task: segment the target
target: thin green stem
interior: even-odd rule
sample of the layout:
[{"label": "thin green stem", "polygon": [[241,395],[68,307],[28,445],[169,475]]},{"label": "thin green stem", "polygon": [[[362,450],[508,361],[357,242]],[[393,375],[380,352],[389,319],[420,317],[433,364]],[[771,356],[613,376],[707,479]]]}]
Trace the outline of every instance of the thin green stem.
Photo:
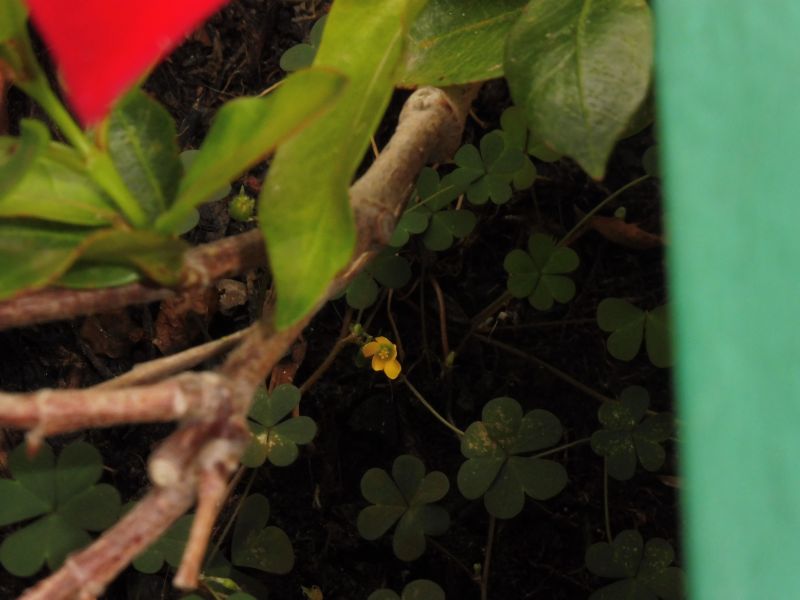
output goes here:
[{"label": "thin green stem", "polygon": [[606,534],[609,544],[613,543],[613,538],[611,529],[608,493],[608,459],[604,457],[604,462],[603,475],[604,479],[603,486],[604,514]]},{"label": "thin green stem", "polygon": [[577,232],[596,214],[604,207],[628,190],[645,181],[652,176],[647,174],[633,180],[612,193],[582,217],[574,227],[566,234],[560,240],[557,245],[562,246],[571,239],[573,235]]},{"label": "thin green stem", "polygon": [[534,455],[533,458],[542,458],[562,451],[570,448],[590,442],[592,438],[588,437],[571,442],[562,445],[548,450],[538,454]]},{"label": "thin green stem", "polygon": [[533,363],[573,386],[588,395],[602,402],[609,401],[614,400],[600,393],[575,379],[567,373],[532,355],[521,351],[515,347],[495,340],[484,335],[476,334],[475,337],[480,340]]},{"label": "thin green stem", "polygon": [[488,585],[490,573],[491,561],[494,540],[496,527],[496,518],[494,515],[490,515],[485,554],[481,575],[481,600],[488,600]]},{"label": "thin green stem", "polygon": [[454,432],[457,436],[461,437],[464,435],[464,431],[460,429],[445,419],[421,394],[404,375],[402,380],[421,404],[438,420],[449,429]]}]

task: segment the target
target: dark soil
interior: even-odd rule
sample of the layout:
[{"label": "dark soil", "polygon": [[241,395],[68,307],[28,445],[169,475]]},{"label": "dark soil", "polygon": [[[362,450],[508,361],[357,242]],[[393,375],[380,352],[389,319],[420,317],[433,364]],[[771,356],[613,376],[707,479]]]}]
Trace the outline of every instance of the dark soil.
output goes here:
[{"label": "dark soil", "polygon": [[[304,398],[302,407],[319,425],[319,435],[291,468],[260,468],[250,491],[265,494],[272,504],[270,523],[282,527],[293,541],[297,564],[289,575],[275,576],[243,569],[264,588],[251,590],[258,597],[302,600],[301,586],[319,586],[326,600],[362,600],[380,586],[400,590],[408,581],[427,577],[441,584],[450,599],[479,599],[479,588],[469,575],[483,562],[489,518],[481,502],[462,499],[454,480],[462,460],[457,439],[426,412],[403,385],[355,365],[355,347],[341,354],[333,367]],[[598,401],[534,365],[472,338],[466,341],[451,371],[444,370],[437,303],[429,279],[435,277],[445,294],[450,347],[458,348],[468,331],[468,319],[505,291],[504,257],[512,248],[523,247],[531,230],[561,236],[576,223],[575,208],[587,212],[611,192],[642,175],[641,155],[654,142],[649,129],[618,145],[603,183],[592,182],[573,162],[537,163],[540,177],[532,191],[518,193],[508,205],[478,207],[480,221],[475,233],[452,249],[435,255],[414,243],[403,251],[413,264],[415,280],[393,297],[392,310],[405,350],[404,371],[428,400],[443,412],[450,406],[455,421],[462,429],[479,418],[481,406],[492,398],[506,395],[517,399],[525,410],[544,407],[557,415],[565,427],[565,442],[585,438],[597,429]],[[599,301],[609,296],[626,298],[647,309],[665,302],[662,250],[629,250],[588,232],[572,245],[581,257],[575,300],[543,314],[524,301],[511,301],[492,324],[492,336],[563,370],[582,383],[612,398],[628,385],[646,385],[657,411],[671,409],[670,372],[652,367],[644,353],[628,364],[609,357],[594,318]],[[198,147],[217,108],[227,99],[260,92],[285,76],[277,64],[282,51],[302,40],[324,8],[322,1],[238,0],[216,16],[155,71],[144,86],[175,116],[182,148]],[[584,554],[589,544],[604,540],[603,461],[583,444],[556,456],[567,467],[570,483],[560,495],[545,503],[527,499],[524,511],[513,520],[499,521],[493,546],[489,599],[583,599],[606,583],[585,570]],[[358,482],[369,467],[390,468],[395,456],[408,453],[420,457],[429,470],[442,470],[451,480],[451,490],[443,502],[452,517],[451,527],[416,561],[407,564],[393,557],[389,535],[373,543],[359,538],[355,517],[365,505]],[[128,309],[132,326],[144,332],[114,359],[91,350],[80,333],[83,320],[0,333],[0,385],[5,391],[89,385],[160,353],[151,343],[154,307]],[[638,529],[645,538],[663,537],[678,546],[676,493],[663,476],[676,472],[671,447],[667,464],[657,475],[640,471],[628,482],[609,481],[611,530]],[[99,447],[108,468],[106,480],[118,487],[125,500],[136,500],[146,487],[146,457],[172,427],[152,426],[86,432],[80,436]],[[301,383],[326,356],[338,336],[346,306],[342,299],[327,306],[305,333],[309,351],[296,379]],[[628,220],[658,234],[661,229],[659,184],[652,179],[628,192],[604,214],[624,204]],[[105,595],[114,600],[181,597],[170,588],[171,571],[145,576],[129,568]],[[503,83],[485,85],[473,112],[487,127],[468,121],[465,141],[477,141],[484,132],[498,127],[499,114],[511,103]],[[226,222],[224,204],[204,210],[201,226],[190,236],[196,244],[243,228]],[[227,316],[218,313],[198,330],[212,338],[239,329],[253,317],[246,306]],[[371,334],[393,337],[384,298],[361,316]],[[30,583],[0,572],[0,598],[16,597]],[[406,92],[399,92],[376,139],[379,147],[387,141]],[[11,95],[11,122],[35,111],[19,94]],[[241,483],[222,514],[219,535],[244,489]],[[51,440],[56,449],[77,436],[67,436]],[[19,433],[10,433],[10,448],[21,440]],[[229,538],[220,547],[228,552]]]}]

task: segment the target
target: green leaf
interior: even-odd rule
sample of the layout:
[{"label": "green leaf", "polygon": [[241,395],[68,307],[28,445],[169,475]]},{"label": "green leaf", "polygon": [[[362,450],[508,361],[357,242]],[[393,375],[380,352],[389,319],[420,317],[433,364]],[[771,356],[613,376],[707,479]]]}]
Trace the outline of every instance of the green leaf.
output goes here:
[{"label": "green leaf", "polygon": [[284,384],[276,387],[270,395],[263,385],[257,388],[249,415],[252,438],[241,460],[242,464],[252,468],[260,466],[267,459],[276,466],[287,466],[295,461],[299,453],[298,445],[310,442],[316,434],[317,428],[313,420],[306,416],[291,417],[286,420],[282,420],[299,405],[301,397],[299,389],[292,385]]},{"label": "green leaf", "polygon": [[388,245],[395,248],[399,248],[405,245],[409,240],[411,234],[416,234],[424,232],[427,229],[430,216],[430,212],[418,209],[414,205],[412,208],[403,213],[396,226],[391,239]]},{"label": "green leaf", "polygon": [[361,536],[369,540],[377,539],[397,524],[393,538],[393,551],[400,560],[411,561],[422,555],[426,547],[425,535],[441,535],[449,525],[449,515],[443,508],[432,503],[442,499],[449,489],[449,481],[443,473],[435,471],[426,475],[424,465],[418,458],[408,455],[403,455],[396,458],[393,464],[391,478],[385,470],[374,468],[367,471],[361,479],[361,494],[372,504],[360,511],[357,520],[357,527]]},{"label": "green leaf", "polygon": [[561,424],[553,414],[541,409],[530,411],[523,415],[521,405],[511,397],[494,398],[483,407],[482,420],[469,425],[461,441],[461,452],[468,460],[460,466],[457,478],[458,488],[467,499],[474,499],[484,495],[484,504],[488,512],[498,518],[512,518],[524,508],[525,495],[541,500],[556,496],[567,484],[567,475],[562,465],[550,460],[520,456],[525,453],[541,450],[554,444],[561,438],[562,432]]},{"label": "green leaf", "polygon": [[194,516],[190,514],[181,517],[153,544],[136,558],[133,562],[133,566],[142,573],[154,573],[160,570],[165,561],[171,566],[177,568],[180,563],[189,535]]},{"label": "green leaf", "polygon": [[346,290],[346,301],[349,306],[357,310],[362,310],[369,307],[377,300],[379,292],[379,288],[374,279],[368,272],[362,271],[353,278]]},{"label": "green leaf", "polygon": [[626,530],[619,533],[611,544],[604,542],[594,544],[587,550],[585,560],[588,569],[595,574],[602,577],[620,580],[595,592],[590,596],[590,600],[643,599],[661,598],[665,600],[679,600],[683,598],[683,578],[680,568],[668,566],[674,561],[674,552],[668,541],[655,537],[645,544],[640,534],[634,530]]},{"label": "green leaf", "polygon": [[596,454],[606,457],[609,475],[618,480],[629,480],[635,473],[637,462],[650,471],[656,471],[663,465],[666,454],[661,444],[672,435],[673,423],[672,416],[667,413],[661,413],[645,418],[650,401],[648,391],[639,386],[631,386],[622,391],[619,401],[605,401],[598,411],[598,418],[604,428],[594,432],[591,438],[591,445]]},{"label": "green leaf", "polygon": [[57,514],[49,514],[28,526],[15,532],[5,538],[0,546],[0,562],[10,573],[19,577],[27,577],[36,573],[46,561],[50,569],[56,569],[61,565],[67,554],[88,544],[91,540],[90,536],[82,530],[71,525]]},{"label": "green leaf", "polygon": [[47,286],[63,274],[77,258],[80,245],[90,234],[92,230],[73,228],[60,228],[46,223],[21,220],[0,222],[0,300],[6,299],[22,291],[36,289]]},{"label": "green leaf", "polygon": [[254,493],[243,502],[234,529],[232,543],[232,563],[237,566],[255,568],[269,573],[282,574],[288,573],[294,565],[294,554],[291,542],[284,531],[274,526],[265,527],[269,516],[269,502],[266,497]]},{"label": "green leaf", "polygon": [[14,189],[25,177],[37,159],[45,150],[50,140],[50,135],[48,129],[43,123],[30,119],[22,119],[20,123],[21,135],[12,154],[0,154],[0,194],[0,200]]},{"label": "green leaf", "polygon": [[316,21],[310,32],[308,43],[303,43],[293,46],[282,54],[279,63],[280,68],[288,72],[298,71],[311,65],[315,56],[324,31],[324,27],[328,16],[326,14]]},{"label": "green leaf", "polygon": [[183,261],[183,255],[189,244],[171,235],[166,235],[150,230],[129,230],[105,229],[96,232],[86,240],[80,249],[80,262],[86,264],[106,264],[126,266],[132,266],[148,278],[164,286],[173,286],[179,282]]},{"label": "green leaf", "polygon": [[398,63],[401,58],[406,28],[420,6],[418,0],[393,0],[376,4],[352,0],[337,0],[329,13],[324,35],[314,62],[315,67],[337,69],[351,81],[324,119],[315,122],[279,148],[273,160],[259,200],[259,212],[277,292],[275,327],[284,329],[305,315],[320,299],[332,278],[350,259],[355,243],[355,228],[349,204],[348,186],[369,144],[369,138],[376,128],[391,97]]},{"label": "green leaf", "polygon": [[15,481],[0,480],[4,506],[0,511],[3,525],[44,514],[41,518],[6,537],[0,547],[0,562],[10,572],[18,576],[31,576],[46,562],[50,568],[58,568],[68,553],[89,543],[91,539],[86,530],[100,531],[111,525],[118,518],[120,506],[119,493],[108,484],[94,485],[100,475],[98,466],[102,469],[101,459],[95,449],[83,442],[74,442],[65,447],[56,464],[50,447],[43,443],[36,457],[27,458],[24,444],[14,449],[9,458],[10,469]]},{"label": "green leaf", "polygon": [[647,312],[645,323],[645,343],[648,356],[651,362],[657,367],[664,368],[672,366],[671,345],[671,335],[667,307],[663,305]]},{"label": "green leaf", "polygon": [[[18,217],[33,218],[75,225],[98,226],[122,221],[122,217],[115,210],[109,200],[88,175],[82,163],[81,157],[72,149],[59,143],[51,142],[45,149],[37,152],[21,178],[6,185],[5,193],[0,194],[0,217]],[[10,156],[9,162],[0,163],[0,170],[14,162],[20,151],[12,153],[19,142],[14,138],[0,137],[0,156]],[[20,175],[24,173],[14,167],[14,172]]]},{"label": "green leaf", "polygon": [[654,365],[661,368],[668,367],[672,365],[670,333],[668,319],[668,310],[664,304],[650,311],[645,311],[624,300],[616,298],[606,298],[598,305],[597,316],[598,324],[603,331],[611,332],[607,342],[609,353],[619,360],[630,361],[638,354],[643,339],[645,339],[648,356]]},{"label": "green leaf", "polygon": [[593,178],[602,179],[610,152],[648,92],[652,65],[652,30],[650,10],[646,0],[536,0],[531,2],[509,33],[505,51],[505,73],[514,102],[525,108],[529,126],[541,141],[554,150],[572,156]]},{"label": "green leaf", "polygon": [[549,236],[537,233],[530,236],[528,243],[528,252],[517,249],[510,252],[504,260],[504,268],[509,274],[507,285],[509,291],[514,297],[521,298],[528,297],[530,304],[539,310],[549,310],[554,302],[567,303],[575,296],[575,283],[566,274],[576,270],[579,265],[579,257],[572,249],[555,245],[554,240]]},{"label": "green leaf", "polygon": [[382,589],[374,591],[366,600],[445,600],[445,594],[441,587],[433,581],[421,579],[410,582],[405,587],[401,596],[389,589]]},{"label": "green leaf", "polygon": [[526,0],[495,0],[488,2],[481,0],[430,0],[414,22],[408,35],[408,45],[401,69],[400,85],[409,86],[427,85],[440,86],[480,81],[503,76],[503,47],[509,30],[522,13]]},{"label": "green leaf", "polygon": [[211,192],[229,183],[274,150],[276,146],[301,130],[325,111],[342,91],[346,81],[343,76],[329,69],[311,69],[289,76],[279,88],[264,98],[239,98],[224,104],[217,114],[207,135],[197,154],[193,158],[180,185],[174,206],[158,221],[157,226],[164,231],[173,231],[187,214],[198,205],[211,199]]},{"label": "green leaf", "polygon": [[404,286],[410,281],[412,274],[410,266],[406,259],[393,253],[383,253],[370,263],[365,269],[374,277],[377,282],[386,287],[394,289],[398,289]]},{"label": "green leaf", "polygon": [[107,139],[108,151],[124,182],[136,198],[150,221],[154,222],[173,202],[182,173],[174,121],[165,108],[138,88],[126,95],[115,107],[108,120]]},{"label": "green leaf", "polygon": [[61,276],[55,283],[57,286],[76,289],[89,289],[115,287],[132,283],[140,280],[140,274],[135,268],[122,265],[112,265],[88,264],[79,262],[71,267],[69,271]]}]

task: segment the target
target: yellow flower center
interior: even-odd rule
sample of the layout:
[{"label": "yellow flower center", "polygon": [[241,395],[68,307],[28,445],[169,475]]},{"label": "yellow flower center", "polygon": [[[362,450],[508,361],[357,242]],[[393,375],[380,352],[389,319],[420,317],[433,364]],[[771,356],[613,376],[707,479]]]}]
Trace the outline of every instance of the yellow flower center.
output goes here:
[{"label": "yellow flower center", "polygon": [[393,345],[387,345],[385,344],[380,346],[376,353],[377,357],[382,360],[390,360],[392,357],[394,349]]}]

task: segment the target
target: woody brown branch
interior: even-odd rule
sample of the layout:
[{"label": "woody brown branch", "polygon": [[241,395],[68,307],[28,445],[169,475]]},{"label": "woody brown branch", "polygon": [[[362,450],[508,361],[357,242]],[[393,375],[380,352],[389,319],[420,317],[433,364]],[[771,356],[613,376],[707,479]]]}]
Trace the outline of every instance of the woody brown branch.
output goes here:
[{"label": "woody brown branch", "polygon": [[[201,559],[205,552],[214,516],[219,509],[218,490],[233,470],[243,452],[247,438],[246,417],[255,388],[287,352],[318,309],[361,270],[388,239],[420,169],[430,160],[437,160],[457,146],[469,105],[477,87],[445,90],[422,88],[408,98],[393,138],[369,170],[351,189],[351,200],[358,229],[357,247],[353,260],[336,278],[326,294],[304,318],[285,330],[275,331],[267,319],[256,325],[216,373],[220,379],[212,385],[223,389],[228,400],[193,421],[185,418],[181,427],[164,441],[150,459],[149,472],[155,486],[128,514],[87,548],[71,556],[62,568],[23,595],[24,600],[53,600],[97,597],[111,580],[145,548],[159,537],[196,499],[199,485],[211,491],[212,502],[202,502],[197,509],[202,516],[193,530],[176,583],[185,588],[195,586]],[[70,424],[75,426],[83,415],[85,425],[93,426],[92,403],[86,403]],[[155,396],[168,395],[160,386],[175,386],[178,376],[148,387]],[[85,390],[96,397],[122,391]],[[34,395],[15,395],[14,402],[23,404]],[[167,401],[166,408],[176,414],[175,404]],[[198,395],[209,394],[208,389],[194,391]],[[50,400],[63,392],[50,391]],[[134,405],[133,396],[121,403]],[[33,419],[23,423],[38,425]]]}]

